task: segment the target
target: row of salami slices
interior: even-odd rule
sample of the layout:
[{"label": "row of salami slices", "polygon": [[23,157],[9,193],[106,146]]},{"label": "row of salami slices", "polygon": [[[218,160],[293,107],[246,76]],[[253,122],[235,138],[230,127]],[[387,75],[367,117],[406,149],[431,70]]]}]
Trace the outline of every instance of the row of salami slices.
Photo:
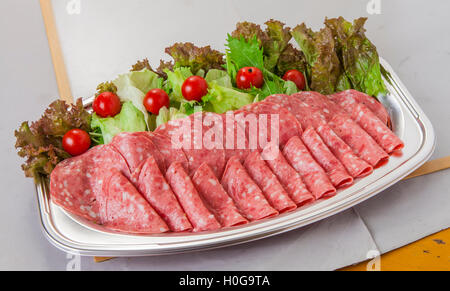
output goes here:
[{"label": "row of salami slices", "polygon": [[[183,128],[186,120],[174,120],[160,127],[154,132],[126,133],[116,135],[111,144],[94,147],[85,154],[62,162],[52,172],[50,184],[52,201],[68,211],[115,231],[131,233],[200,232],[241,225],[291,211],[317,200],[334,196],[338,189],[352,186],[354,179],[370,175],[374,169],[388,163],[389,155],[403,149],[404,143],[388,128],[389,116],[385,108],[371,97],[352,89],[330,96],[325,96],[315,92],[302,92],[291,96],[275,95],[226,115],[210,113],[196,113],[188,118],[193,126],[187,130]],[[258,126],[255,132],[247,123],[251,114],[265,117],[268,125],[276,115],[279,127],[275,128],[279,143],[271,143],[274,132]],[[212,128],[221,124],[223,141],[213,146],[203,144]],[[181,128],[189,138],[189,146],[181,148],[174,146],[173,139]]]}]

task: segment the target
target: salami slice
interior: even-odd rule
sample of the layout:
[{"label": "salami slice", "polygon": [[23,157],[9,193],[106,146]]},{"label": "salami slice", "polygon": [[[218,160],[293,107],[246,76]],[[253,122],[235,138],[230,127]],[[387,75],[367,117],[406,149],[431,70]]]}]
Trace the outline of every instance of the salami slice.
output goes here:
[{"label": "salami slice", "polygon": [[225,152],[223,142],[223,119],[221,115],[210,113],[197,112],[189,117],[172,121],[158,128],[156,132],[165,135],[179,144],[175,147],[183,149],[188,160],[189,170],[189,174],[191,177],[203,162],[207,163],[214,172],[217,177],[221,177],[226,163],[225,156]]},{"label": "salami slice", "polygon": [[292,137],[284,148],[283,153],[292,166],[296,169],[311,192],[317,200],[323,198],[330,198],[336,195],[336,190],[325,172],[317,163],[299,137]]},{"label": "salami slice", "polygon": [[175,162],[180,162],[183,166],[186,171],[188,171],[189,167],[188,161],[184,152],[182,149],[180,149],[173,145],[171,140],[168,136],[157,133],[151,132],[144,132],[150,138],[153,143],[159,150],[164,160],[165,164],[165,168],[168,169],[171,164]]},{"label": "salami slice", "polygon": [[199,194],[195,188],[191,180],[181,164],[175,161],[169,168],[166,174],[167,181],[168,181],[189,219],[194,228],[194,232],[209,231],[220,229],[221,227],[220,223],[216,220],[215,216],[210,212],[204,204]]},{"label": "salami slice", "polygon": [[160,171],[158,165],[153,157],[149,157],[133,174],[131,179],[134,184],[148,202],[166,222],[172,231],[176,232],[191,231],[192,227],[185,213],[164,177]]},{"label": "salami slice", "polygon": [[328,147],[333,153],[341,162],[345,167],[350,174],[355,178],[361,178],[370,175],[373,171],[373,167],[363,160],[357,157],[349,146],[325,123],[321,123],[316,129],[317,133],[321,136],[322,140],[326,143]]},{"label": "salami slice", "polygon": [[235,156],[231,158],[228,162],[221,182],[224,188],[234,201],[237,207],[240,211],[248,220],[253,221],[269,218],[278,215],[278,211],[271,207],[269,203],[260,189],[251,178],[248,174],[245,169],[239,161],[239,158]]},{"label": "salami slice", "polygon": [[71,213],[85,218],[91,221],[98,222],[99,218],[99,206],[97,201],[97,197],[102,190],[102,186],[104,179],[103,174],[113,169],[122,172],[126,177],[130,177],[131,174],[127,164],[123,157],[109,145],[101,145],[93,148],[84,154],[70,159],[65,160],[58,164],[52,172],[50,179],[50,195],[53,202]]},{"label": "salami slice", "polygon": [[315,159],[322,167],[326,172],[328,176],[333,184],[337,189],[351,186],[353,183],[353,178],[349,175],[344,167],[341,163],[333,154],[317,133],[312,127],[308,127],[304,132],[302,136],[303,141],[308,148]]},{"label": "salami slice", "polygon": [[218,220],[223,227],[229,227],[247,224],[248,222],[239,212],[229,195],[227,194],[211,169],[206,163],[203,163],[196,172],[193,177],[192,180],[196,188],[208,207]]},{"label": "salami slice", "polygon": [[[366,106],[380,119],[383,124],[387,125],[390,119],[389,115],[385,107],[379,102],[374,98],[364,93],[360,92],[356,90],[351,89],[344,91],[331,95],[327,97],[334,102],[339,105],[344,109],[351,108],[353,104],[360,103]],[[351,114],[351,111],[348,113]]]},{"label": "salami slice", "polygon": [[343,109],[338,105],[330,100],[325,96],[317,92],[299,92],[290,96],[301,101],[306,104],[310,107],[311,112],[316,112],[328,119],[332,118],[336,114],[340,114],[344,113]]},{"label": "salami slice", "polygon": [[297,208],[296,204],[292,201],[286,191],[280,183],[277,178],[261,157],[260,153],[257,151],[253,151],[247,158],[244,164],[245,167],[250,176],[256,183],[263,192],[267,200],[271,205],[274,208],[280,213],[290,212]]},{"label": "salami slice", "polygon": [[118,171],[112,170],[103,184],[102,193],[98,198],[103,208],[100,223],[105,227],[112,230],[121,232],[142,234],[157,233],[163,233],[170,230],[166,224],[156,212],[141,195],[126,177]]},{"label": "salami slice", "polygon": [[237,156],[242,163],[243,163],[251,151],[250,150],[249,143],[245,133],[244,129],[240,127],[236,120],[235,114],[232,110],[222,115],[224,122],[224,137],[225,157],[225,161],[228,161],[232,156]]},{"label": "salami slice", "polygon": [[[246,129],[246,133],[250,143],[252,143],[251,139],[253,134],[252,134],[249,126],[243,121],[242,117],[246,118],[252,114],[256,115],[258,121],[258,149],[262,150],[266,147],[268,143],[273,143],[275,138],[273,135],[275,132],[278,136],[279,144],[282,148],[291,137],[301,135],[302,129],[296,118],[287,110],[281,107],[281,105],[265,101],[248,105],[236,112],[239,125]],[[276,122],[278,119],[278,125]]]},{"label": "salami slice", "polygon": [[375,168],[381,167],[387,163],[389,159],[389,155],[374,141],[372,137],[368,134],[356,123],[349,117],[345,115],[339,114],[333,117],[329,123],[330,126],[337,135],[346,143],[347,143],[358,156]]},{"label": "salami slice", "polygon": [[272,148],[265,148],[261,155],[263,159],[265,159],[272,171],[277,176],[279,181],[284,187],[288,193],[292,201],[300,207],[314,201],[315,200],[314,196],[310,193],[305,185],[302,180],[299,174],[291,166],[282,154],[278,147],[273,145],[268,145]]},{"label": "salami slice", "polygon": [[136,133],[121,133],[115,136],[110,144],[119,152],[120,152],[127,162],[132,172],[139,167],[139,165],[147,160],[152,155],[157,162],[160,169],[163,174],[166,170],[164,160],[161,154],[156,146],[152,142],[150,139],[142,135],[142,133],[134,132]]},{"label": "salami slice", "polygon": [[400,151],[404,147],[404,143],[385,125],[371,110],[364,105],[358,103],[353,107],[352,114],[352,118],[383,148],[389,155],[396,151]]}]

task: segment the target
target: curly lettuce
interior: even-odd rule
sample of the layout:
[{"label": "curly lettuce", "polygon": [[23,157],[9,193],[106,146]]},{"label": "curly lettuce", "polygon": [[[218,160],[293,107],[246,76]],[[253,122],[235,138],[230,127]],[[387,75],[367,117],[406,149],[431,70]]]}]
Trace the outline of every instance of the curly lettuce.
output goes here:
[{"label": "curly lettuce", "polygon": [[[359,91],[364,92],[369,95],[376,97],[381,94],[386,94],[387,90],[382,78],[379,57],[376,48],[365,35],[364,24],[368,18],[361,18],[354,20],[353,24],[347,21],[342,17],[325,20],[325,24],[331,31],[336,41],[337,47],[337,51],[339,55],[346,74],[350,81],[353,88]],[[338,88],[341,90],[344,88]]]},{"label": "curly lettuce", "polygon": [[193,43],[188,42],[186,43],[175,43],[173,46],[166,48],[166,53],[170,55],[174,60],[175,64],[175,68],[184,67],[188,67],[193,74],[198,74],[199,71],[207,72],[212,69],[223,69],[224,61],[224,54],[216,50],[213,50],[210,46],[200,47],[195,46]]},{"label": "curly lettuce", "polygon": [[350,89],[350,84],[342,67],[340,61],[336,52],[335,43],[332,32],[328,27],[324,28],[317,32],[313,32],[311,29],[307,28],[305,24],[302,24],[295,27],[291,32],[292,36],[299,45],[304,54],[308,64],[307,73],[310,88],[325,95],[335,93],[338,89],[341,90],[344,88]]}]

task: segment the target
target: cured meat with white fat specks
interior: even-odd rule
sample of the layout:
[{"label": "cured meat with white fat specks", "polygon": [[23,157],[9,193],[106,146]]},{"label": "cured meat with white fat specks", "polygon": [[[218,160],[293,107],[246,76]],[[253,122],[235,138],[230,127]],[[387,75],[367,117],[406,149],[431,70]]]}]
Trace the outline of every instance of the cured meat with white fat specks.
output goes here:
[{"label": "cured meat with white fat specks", "polygon": [[168,181],[190,221],[194,228],[194,232],[209,231],[220,229],[221,227],[220,223],[216,220],[215,216],[211,213],[205,205],[190,178],[183,168],[181,164],[175,161],[169,168],[166,174],[167,181]]},{"label": "cured meat with white fat specks", "polygon": [[271,170],[263,159],[258,151],[253,151],[247,158],[244,164],[245,167],[250,176],[256,183],[263,192],[266,198],[273,208],[282,213],[293,211],[297,208],[296,204],[291,200],[288,194],[284,188],[280,183],[275,175]]},{"label": "cured meat with white fat specks", "polygon": [[110,230],[122,232],[142,234],[160,233],[169,232],[168,226],[125,176],[117,170],[113,170],[105,175],[105,180],[101,194],[97,197],[102,209],[100,217],[100,223]]},{"label": "cured meat with white fat specks", "polygon": [[328,176],[333,184],[337,189],[351,186],[353,183],[353,177],[349,175],[345,168],[337,158],[333,154],[317,133],[312,127],[308,127],[303,133],[302,138],[303,141],[308,148],[315,159],[322,167],[326,172]]},{"label": "cured meat with white fat specks", "polygon": [[133,174],[131,180],[149,203],[165,221],[173,232],[179,232],[188,231],[192,230],[192,226],[172,190],[160,171],[154,157],[149,157]]},{"label": "cured meat with white fat specks", "polygon": [[378,143],[389,155],[404,148],[404,143],[371,111],[363,104],[357,104],[353,107],[352,114],[352,118]]},{"label": "cured meat with white fat specks", "polygon": [[336,195],[336,190],[323,169],[314,159],[299,137],[292,137],[283,150],[283,154],[290,163],[297,171],[300,175],[308,188],[314,196],[316,200],[323,198],[329,198]]},{"label": "cured meat with white fat specks", "polygon": [[99,221],[99,206],[96,198],[101,194],[105,173],[114,169],[120,171],[127,177],[131,176],[130,170],[124,158],[110,145],[101,145],[93,148],[84,154],[61,162],[55,168],[52,172],[50,178],[50,192],[52,201],[56,204],[62,207],[71,213],[75,214],[95,222]]},{"label": "cured meat with white fat specks", "polygon": [[353,151],[326,123],[321,123],[316,129],[317,133],[321,136],[322,140],[326,143],[328,147],[333,153],[341,162],[345,167],[350,174],[355,178],[361,178],[370,175],[373,171],[373,167],[366,162],[355,155]]},{"label": "cured meat with white fat specks", "polygon": [[275,216],[279,214],[268,202],[261,190],[248,174],[243,166],[240,162],[238,157],[234,156],[228,161],[221,183],[226,191],[232,198],[239,210],[248,220],[253,221],[259,220]]},{"label": "cured meat with white fat specks", "polygon": [[127,162],[129,167],[132,172],[139,167],[141,163],[145,162],[150,156],[153,156],[157,163],[162,173],[166,172],[166,168],[164,160],[158,148],[154,145],[150,139],[138,132],[132,133],[121,133],[115,136],[110,144],[119,152],[120,152]]},{"label": "cured meat with white fat specks", "polygon": [[381,167],[387,163],[389,159],[389,155],[376,143],[370,135],[366,132],[354,121],[350,117],[340,114],[334,116],[329,123],[330,126],[337,135],[347,144],[348,144],[357,155],[375,168]]},{"label": "cured meat with white fat specks", "polygon": [[288,193],[291,199],[295,203],[299,206],[302,206],[311,202],[315,200],[314,196],[309,191],[303,182],[300,176],[292,166],[288,162],[283,155],[277,146],[271,145],[267,147],[262,151],[261,155],[273,172],[278,178],[280,182],[284,187]]},{"label": "cured meat with white fat specks", "polygon": [[248,222],[239,212],[230,196],[226,192],[210,168],[206,163],[203,163],[193,176],[192,180],[196,188],[208,207],[223,227],[229,227],[247,224]]}]

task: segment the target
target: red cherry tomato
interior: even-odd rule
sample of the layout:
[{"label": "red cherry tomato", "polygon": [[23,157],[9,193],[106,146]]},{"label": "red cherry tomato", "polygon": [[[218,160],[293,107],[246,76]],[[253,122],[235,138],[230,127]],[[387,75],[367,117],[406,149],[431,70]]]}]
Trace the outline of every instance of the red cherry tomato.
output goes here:
[{"label": "red cherry tomato", "polygon": [[121,105],[119,97],[115,94],[111,92],[104,92],[97,96],[93,104],[93,109],[96,113],[98,115],[103,118],[109,117],[113,117],[119,113],[120,113],[121,109]]},{"label": "red cherry tomato", "polygon": [[191,101],[201,101],[202,97],[205,96],[208,92],[208,85],[205,79],[199,76],[192,76],[185,80],[185,81],[182,86],[182,94],[186,100]]},{"label": "red cherry tomato", "polygon": [[239,71],[236,78],[237,87],[241,89],[249,89],[253,86],[257,88],[261,88],[263,86],[264,80],[261,70],[255,67],[245,67],[240,70]]},{"label": "red cherry tomato", "polygon": [[293,69],[286,72],[283,78],[283,80],[287,81],[291,81],[295,83],[297,86],[298,90],[304,90],[306,86],[306,81],[304,76],[303,73],[297,70]]},{"label": "red cherry tomato", "polygon": [[73,129],[66,133],[63,138],[63,147],[66,152],[73,156],[77,156],[87,152],[91,145],[91,140],[89,135],[86,131],[79,129]]},{"label": "red cherry tomato", "polygon": [[164,90],[157,88],[149,91],[146,95],[143,102],[144,105],[147,110],[148,111],[155,115],[158,115],[161,108],[165,107],[169,108],[170,104],[169,96],[168,95]]}]

